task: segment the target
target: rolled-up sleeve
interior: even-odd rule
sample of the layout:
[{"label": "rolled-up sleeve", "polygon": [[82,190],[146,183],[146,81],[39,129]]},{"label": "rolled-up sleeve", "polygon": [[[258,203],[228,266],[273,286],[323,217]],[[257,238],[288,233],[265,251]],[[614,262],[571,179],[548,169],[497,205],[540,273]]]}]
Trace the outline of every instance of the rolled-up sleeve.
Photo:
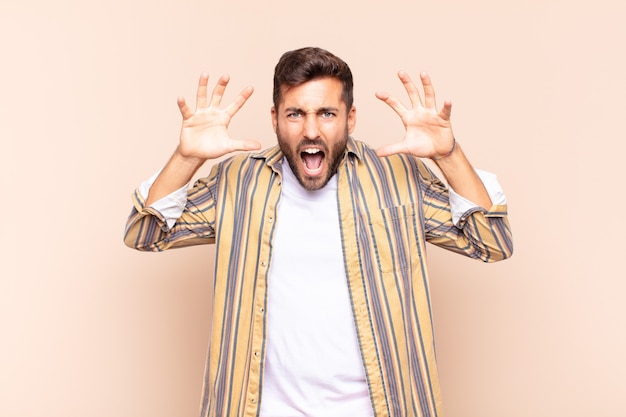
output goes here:
[{"label": "rolled-up sleeve", "polygon": [[145,202],[151,187],[158,173],[142,183],[132,194],[133,207],[127,221],[124,234],[124,241],[126,245],[132,248],[144,251],[161,251],[171,248],[210,243],[214,243],[214,232],[213,228],[214,218],[214,190],[216,174],[214,169],[211,176],[197,180],[192,188],[185,186],[162,198],[149,206],[145,208]]},{"label": "rolled-up sleeve", "polygon": [[[476,169],[475,171],[485,187],[492,202],[492,207],[483,209],[487,210],[486,216],[497,216],[499,213],[506,214],[506,208],[507,202],[505,194],[498,180],[496,175],[490,172]],[[465,219],[473,212],[481,209],[478,205],[463,197],[450,188],[450,196],[449,198],[453,223],[460,228],[460,222]]]}]

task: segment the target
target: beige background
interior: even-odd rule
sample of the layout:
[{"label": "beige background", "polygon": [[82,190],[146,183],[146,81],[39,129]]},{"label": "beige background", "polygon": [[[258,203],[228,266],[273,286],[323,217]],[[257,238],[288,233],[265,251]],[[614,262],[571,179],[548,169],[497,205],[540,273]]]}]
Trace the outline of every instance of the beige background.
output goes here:
[{"label": "beige background", "polygon": [[0,7],[0,136],[1,140],[0,201],[2,278],[0,288],[0,416],[99,416],[148,417],[197,415],[210,313],[211,246],[145,255],[123,247],[122,234],[133,188],[163,164],[176,145],[180,119],[175,100],[179,94],[192,100],[200,71],[233,76],[228,98],[250,83],[257,91],[232,124],[232,135],[274,144],[269,115],[272,68],[283,51],[307,45],[324,46],[344,58],[354,70],[359,121],[354,136],[376,145],[400,139],[403,128],[393,112],[374,98],[374,90],[386,90],[405,98],[395,73],[403,68],[415,76],[424,69],[431,74],[440,100],[452,98],[454,130],[476,166],[497,172],[508,197],[517,248],[512,260],[488,266],[434,249],[430,251],[438,352],[447,416],[493,417],[540,416],[626,416],[625,304],[623,164],[625,78],[624,49],[626,8],[620,0],[432,1],[295,1],[1,0]]}]

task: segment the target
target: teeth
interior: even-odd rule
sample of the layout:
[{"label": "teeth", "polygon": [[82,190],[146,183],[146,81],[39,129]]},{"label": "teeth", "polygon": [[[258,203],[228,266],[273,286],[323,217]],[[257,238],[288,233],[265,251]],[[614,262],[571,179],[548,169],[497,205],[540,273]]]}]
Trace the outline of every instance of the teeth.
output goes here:
[{"label": "teeth", "polygon": [[320,150],[318,149],[314,149],[308,148],[310,149],[306,149],[302,152],[304,152],[308,154],[314,154],[320,152]]}]

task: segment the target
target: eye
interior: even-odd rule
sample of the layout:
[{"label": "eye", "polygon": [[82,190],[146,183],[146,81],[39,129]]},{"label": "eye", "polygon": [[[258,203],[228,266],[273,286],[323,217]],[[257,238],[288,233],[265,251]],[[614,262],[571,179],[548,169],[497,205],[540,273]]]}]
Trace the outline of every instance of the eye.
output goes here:
[{"label": "eye", "polygon": [[294,111],[295,112],[290,112],[286,114],[287,119],[298,119],[302,117],[302,112]]},{"label": "eye", "polygon": [[332,118],[336,116],[336,114],[334,112],[330,111],[323,111],[321,114],[322,118]]}]

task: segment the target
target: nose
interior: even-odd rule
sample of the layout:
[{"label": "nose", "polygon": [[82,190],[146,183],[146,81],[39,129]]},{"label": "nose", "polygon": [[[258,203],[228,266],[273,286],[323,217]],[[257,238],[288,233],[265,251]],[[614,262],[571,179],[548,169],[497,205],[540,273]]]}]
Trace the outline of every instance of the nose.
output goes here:
[{"label": "nose", "polygon": [[304,136],[308,139],[317,139],[319,136],[319,128],[317,116],[316,114],[307,113],[303,125],[303,132]]}]

